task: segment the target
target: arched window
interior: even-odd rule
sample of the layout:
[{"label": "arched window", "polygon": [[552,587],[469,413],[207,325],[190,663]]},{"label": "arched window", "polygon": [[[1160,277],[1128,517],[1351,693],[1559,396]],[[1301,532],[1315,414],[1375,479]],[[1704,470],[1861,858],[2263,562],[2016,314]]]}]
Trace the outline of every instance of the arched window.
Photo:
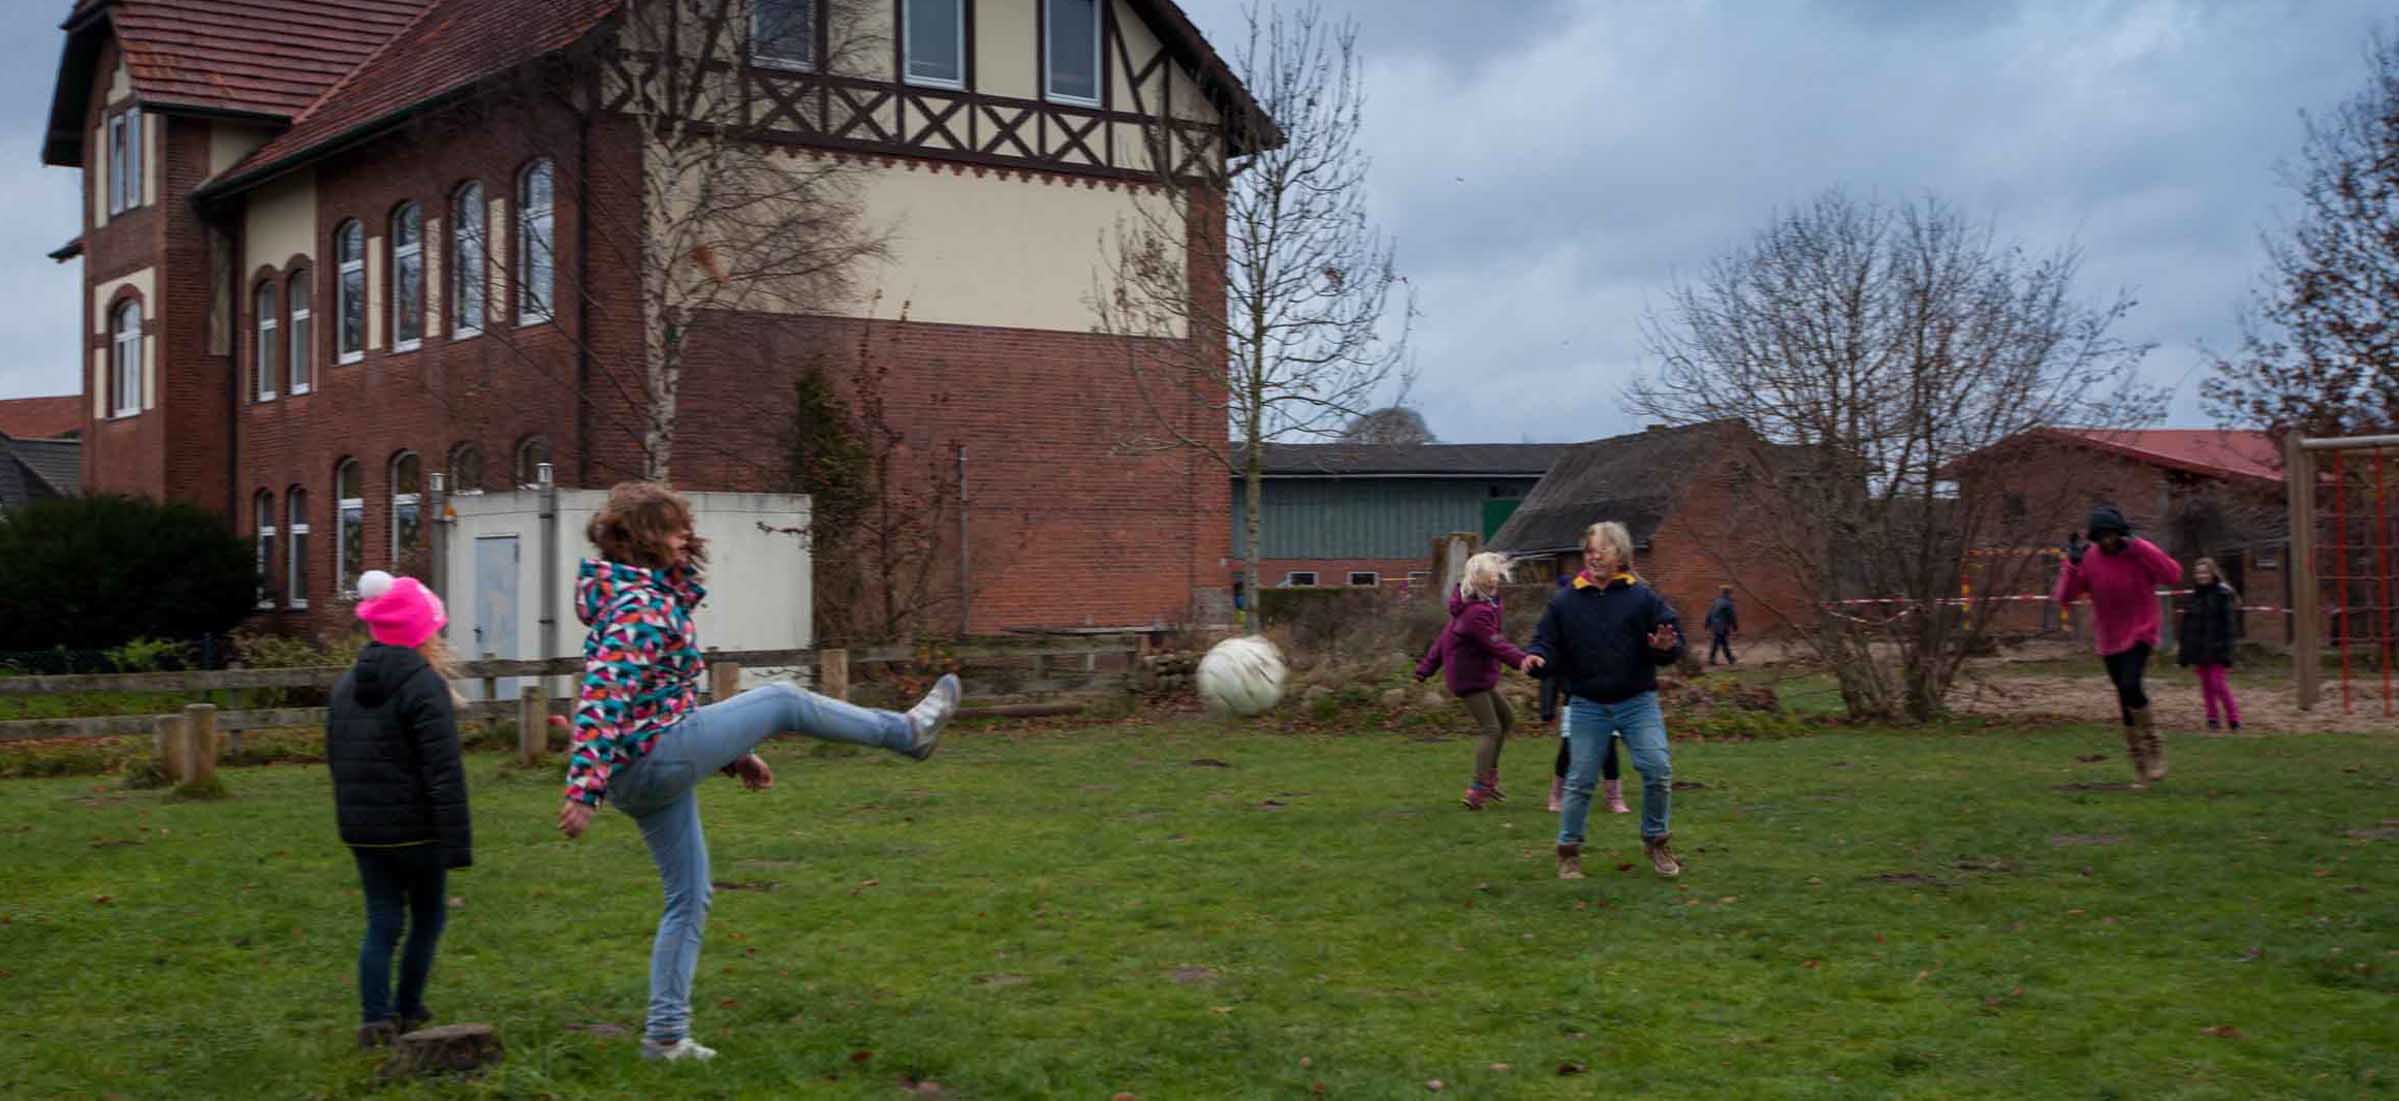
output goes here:
[{"label": "arched window", "polygon": [[142,368],[143,314],[140,301],[129,299],[116,308],[111,325],[110,378],[113,395],[112,410],[117,417],[139,414],[142,407],[143,372]]},{"label": "arched window", "polygon": [[485,324],[488,289],[488,260],[487,211],[482,188],[478,182],[468,182],[457,191],[453,199],[450,300],[453,304],[454,336],[467,337],[479,334]]},{"label": "arched window", "polygon": [[422,209],[416,202],[406,202],[395,210],[391,219],[390,240],[392,277],[390,304],[394,353],[412,351],[421,345],[425,320],[425,265]]},{"label": "arched window", "polygon": [[277,286],[271,279],[259,282],[254,293],[254,383],[256,401],[273,400],[277,395],[278,374],[277,357],[280,350],[279,309]]},{"label": "arched window", "polygon": [[338,363],[355,363],[362,359],[366,341],[365,243],[362,224],[350,219],[336,229],[335,251],[338,267]]},{"label": "arched window", "polygon": [[304,269],[292,273],[287,282],[287,298],[290,317],[290,329],[287,342],[288,393],[295,395],[307,394],[313,387],[313,325],[311,272]]},{"label": "arched window", "polygon": [[393,459],[391,465],[391,559],[396,564],[417,546],[421,527],[421,462],[414,452],[402,452]]},{"label": "arched window", "polygon": [[335,477],[337,508],[336,580],[341,594],[347,596],[355,594],[357,578],[363,570],[364,540],[364,494],[361,468],[355,460],[345,459],[338,464]]},{"label": "arched window", "polygon": [[551,161],[542,158],[524,168],[518,183],[517,311],[519,325],[548,322],[554,315],[554,173]]},{"label": "arched window", "polygon": [[515,456],[515,481],[519,487],[537,486],[540,482],[539,466],[552,462],[550,447],[544,437],[534,436],[526,439],[519,444]]},{"label": "arched window", "polygon": [[256,543],[257,603],[262,610],[276,605],[270,582],[274,576],[274,546],[277,534],[277,506],[273,493],[262,490],[254,496],[254,510]]},{"label": "arched window", "polygon": [[286,602],[289,608],[304,609],[308,606],[307,593],[307,555],[310,530],[306,491],[296,486],[288,490],[286,496],[286,528],[288,536]]},{"label": "arched window", "polygon": [[472,443],[460,443],[452,449],[449,458],[449,476],[450,492],[454,495],[468,495],[479,494],[484,491],[483,464],[480,448]]}]

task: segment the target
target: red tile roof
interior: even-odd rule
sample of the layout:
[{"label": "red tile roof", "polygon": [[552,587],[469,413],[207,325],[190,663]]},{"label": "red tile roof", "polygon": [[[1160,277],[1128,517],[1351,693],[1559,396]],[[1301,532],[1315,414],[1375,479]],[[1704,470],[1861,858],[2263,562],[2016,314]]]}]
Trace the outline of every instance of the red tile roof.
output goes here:
[{"label": "red tile roof", "polygon": [[46,439],[62,437],[79,431],[84,427],[85,419],[82,397],[76,395],[55,396],[0,400],[0,434],[21,439]]},{"label": "red tile roof", "polygon": [[2162,429],[2120,430],[2065,428],[2050,430],[2112,452],[2157,465],[2205,475],[2259,479],[2280,483],[2284,480],[2280,450],[2265,432],[2213,429]]},{"label": "red tile roof", "polygon": [[108,6],[135,90],[146,101],[163,106],[193,107],[291,118],[302,111],[429,5],[432,0],[118,0]]},{"label": "red tile roof", "polygon": [[393,120],[408,111],[577,42],[617,9],[621,0],[433,0],[422,12],[299,114],[292,127],[246,157],[211,185],[217,189],[274,173],[281,166]]}]

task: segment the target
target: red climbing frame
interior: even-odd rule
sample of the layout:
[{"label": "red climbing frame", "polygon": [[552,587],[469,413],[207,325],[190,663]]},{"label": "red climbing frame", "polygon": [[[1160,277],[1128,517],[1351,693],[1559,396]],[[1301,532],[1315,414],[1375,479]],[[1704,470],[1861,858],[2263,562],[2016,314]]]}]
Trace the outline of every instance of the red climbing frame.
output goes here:
[{"label": "red climbing frame", "polygon": [[2355,712],[2362,696],[2370,707],[2378,680],[2381,711],[2388,717],[2399,713],[2399,690],[2394,687],[2394,662],[2399,656],[2399,605],[2394,605],[2394,548],[2399,542],[2399,504],[2390,501],[2391,466],[2399,461],[2399,435],[2337,439],[2301,439],[2294,436],[2286,442],[2286,461],[2292,525],[2293,658],[2301,708],[2311,708],[2320,696],[2324,643],[2333,646],[2343,712]]}]

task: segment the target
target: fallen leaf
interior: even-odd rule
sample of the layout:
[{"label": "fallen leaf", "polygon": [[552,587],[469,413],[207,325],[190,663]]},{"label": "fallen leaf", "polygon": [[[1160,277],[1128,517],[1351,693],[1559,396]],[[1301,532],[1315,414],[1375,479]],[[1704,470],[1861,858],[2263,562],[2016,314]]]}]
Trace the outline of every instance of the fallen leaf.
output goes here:
[{"label": "fallen leaf", "polygon": [[1235,1011],[1235,1006],[1217,1006],[1211,1008],[1211,1012],[1220,1015],[1229,1014]]},{"label": "fallen leaf", "polygon": [[1588,1069],[1587,1065],[1581,1062],[1573,1061],[1560,1062],[1555,1073],[1560,1077],[1577,1075],[1585,1073]]},{"label": "fallen leaf", "polygon": [[113,896],[105,894],[94,895],[93,902],[98,905],[108,905],[113,903]]},{"label": "fallen leaf", "polygon": [[2332,873],[2331,869],[2319,868],[2313,870],[2313,876],[2319,878],[2329,877]]},{"label": "fallen leaf", "polygon": [[848,1060],[854,1064],[861,1065],[865,1064],[873,1058],[873,1053],[868,1050],[853,1051]]},{"label": "fallen leaf", "polygon": [[1111,1101],[1138,1101],[1137,1095],[1130,1092],[1121,1091],[1112,1095]]},{"label": "fallen leaf", "polygon": [[1806,969],[1815,970],[1820,968],[1820,961],[1813,959],[1809,959],[1804,961],[1802,966]]},{"label": "fallen leaf", "polygon": [[1498,1073],[1508,1073],[1512,1071],[1512,1065],[1505,1063],[1493,1063],[1489,1065],[1489,1069]]},{"label": "fallen leaf", "polygon": [[1435,1092],[1440,1092],[1446,1088],[1445,1084],[1442,1080],[1436,1079],[1431,1079],[1426,1082],[1426,1087],[1428,1091]]},{"label": "fallen leaf", "polygon": [[862,888],[869,888],[878,887],[880,883],[879,879],[870,879],[861,882],[859,885]]},{"label": "fallen leaf", "polygon": [[2224,1024],[2202,1029],[2202,1034],[2224,1039],[2240,1039],[2244,1036],[2235,1026]]},{"label": "fallen leaf", "polygon": [[1630,862],[1617,864],[1616,870],[1620,872],[1629,872],[1633,866]]},{"label": "fallen leaf", "polygon": [[1299,1064],[1302,1069],[1307,1069],[1312,1067],[1312,1057],[1302,1056],[1299,1061]]},{"label": "fallen leaf", "polygon": [[448,899],[448,908],[453,909],[462,909],[466,904],[466,900],[460,896],[453,896]]},{"label": "fallen leaf", "polygon": [[728,1009],[737,1007],[739,1003],[737,998],[727,997],[722,999],[717,1003],[719,1009]]},{"label": "fallen leaf", "polygon": [[1311,1089],[1311,1094],[1322,1095],[1328,1092],[1324,1082],[1318,1081],[1312,1084]]}]

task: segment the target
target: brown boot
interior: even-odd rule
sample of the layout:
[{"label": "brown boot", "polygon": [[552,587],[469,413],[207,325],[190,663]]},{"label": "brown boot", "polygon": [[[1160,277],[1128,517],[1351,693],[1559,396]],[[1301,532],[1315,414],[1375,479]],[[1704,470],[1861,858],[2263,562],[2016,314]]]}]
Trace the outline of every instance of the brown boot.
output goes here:
[{"label": "brown boot", "polygon": [[2167,774],[2166,752],[2162,738],[2156,731],[2153,713],[2148,707],[2134,711],[2136,723],[2135,728],[2142,742],[2143,776],[2149,782],[2161,781]]},{"label": "brown boot", "polygon": [[1644,849],[1657,873],[1662,877],[1673,878],[1680,875],[1682,868],[1671,847],[1671,834],[1644,840]]},{"label": "brown boot", "polygon": [[1580,859],[1581,844],[1562,844],[1557,845],[1557,875],[1560,880],[1580,880],[1585,878]]},{"label": "brown boot", "polygon": [[2138,725],[2129,724],[2123,727],[2123,735],[2129,760],[2134,774],[2134,779],[2131,785],[2134,789],[2142,789],[2146,787],[2145,783],[2147,770],[2146,747]]}]

